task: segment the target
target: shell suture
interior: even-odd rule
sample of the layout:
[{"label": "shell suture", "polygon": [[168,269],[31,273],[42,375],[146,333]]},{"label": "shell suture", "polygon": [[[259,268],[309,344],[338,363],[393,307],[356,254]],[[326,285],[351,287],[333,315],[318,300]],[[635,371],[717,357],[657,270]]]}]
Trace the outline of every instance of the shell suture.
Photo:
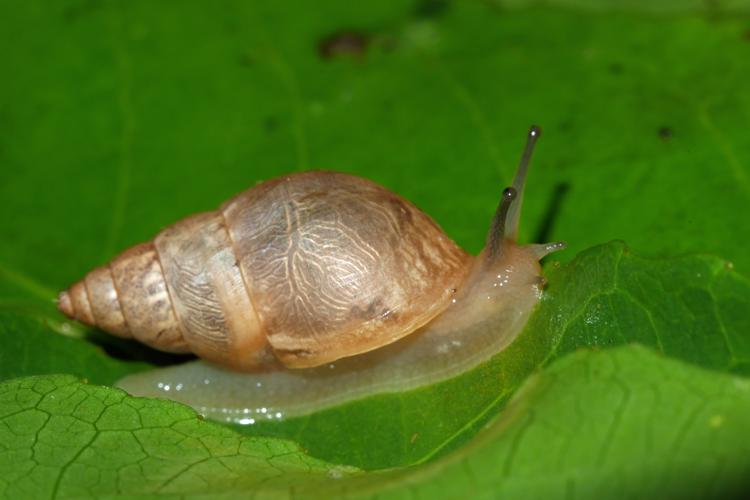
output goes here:
[{"label": "shell suture", "polygon": [[275,364],[274,357],[288,367],[311,367],[378,348],[402,338],[430,321],[445,308],[468,271],[470,257],[441,231],[434,221],[410,203],[365,179],[333,172],[310,172],[287,176],[258,185],[227,201],[218,211],[193,215],[163,230],[152,242],[140,244],[119,255],[106,267],[96,269],[60,297],[60,308],[68,315],[121,336],[131,336],[152,347],[171,352],[192,352],[208,360],[240,370],[251,370]]}]

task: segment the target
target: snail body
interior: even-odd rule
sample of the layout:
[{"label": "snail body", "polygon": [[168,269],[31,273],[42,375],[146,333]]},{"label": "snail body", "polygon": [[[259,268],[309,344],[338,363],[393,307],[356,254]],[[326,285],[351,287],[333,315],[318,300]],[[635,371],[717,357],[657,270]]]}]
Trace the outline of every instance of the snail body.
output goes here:
[{"label": "snail body", "polygon": [[317,407],[376,392],[408,389],[460,373],[501,351],[520,332],[541,293],[540,257],[563,247],[562,243],[520,246],[515,243],[526,171],[540,129],[532,127],[513,187],[506,188],[489,231],[485,249],[476,257],[467,254],[443,233],[434,221],[408,202],[370,181],[334,172],[311,172],[291,175],[260,184],[231,199],[217,211],[191,216],[163,230],[153,241],[134,246],[59,295],[59,309],[68,316],[122,337],[132,337],[154,348],[170,352],[192,352],[208,362],[195,362],[127,377],[119,385],[134,394],[166,397],[187,403],[209,416],[247,423],[250,408],[261,408],[279,415],[302,414]]},{"label": "snail body", "polygon": [[134,395],[170,399],[190,405],[204,417],[242,425],[250,425],[262,420],[291,418],[377,393],[400,393],[454,377],[486,361],[509,345],[522,329],[541,294],[540,270],[536,255],[516,246],[517,255],[511,255],[471,276],[444,312],[424,327],[398,341],[372,351],[312,368],[245,373],[225,369],[214,364],[198,361],[129,375],[117,383],[119,387]]}]

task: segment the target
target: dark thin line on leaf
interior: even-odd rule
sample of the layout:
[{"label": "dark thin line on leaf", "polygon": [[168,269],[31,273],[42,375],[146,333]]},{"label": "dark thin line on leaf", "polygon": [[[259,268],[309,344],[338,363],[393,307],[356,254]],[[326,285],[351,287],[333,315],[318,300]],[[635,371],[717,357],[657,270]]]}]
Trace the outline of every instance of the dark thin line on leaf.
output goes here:
[{"label": "dark thin line on leaf", "polygon": [[[138,436],[137,431],[152,430],[164,430],[164,427],[158,425],[156,426],[144,427],[140,427],[134,430],[130,430],[129,433],[134,439],[136,446],[137,444],[139,451],[145,456],[136,463],[138,463],[152,457],[151,456],[147,449],[141,441]],[[116,430],[104,430],[99,432],[102,434],[111,433],[117,433],[122,431]],[[140,411],[136,411],[140,415]]]},{"label": "dark thin line on leaf", "polygon": [[606,295],[602,298],[606,298],[607,302],[609,306],[610,312],[614,326],[613,330],[614,330],[621,340],[622,344],[627,344],[628,340],[625,335],[622,328],[618,317],[615,312],[615,308],[613,299],[616,295],[617,291]]},{"label": "dark thin line on leaf", "polygon": [[623,248],[619,248],[619,252],[614,262],[613,279],[612,289],[619,289],[619,277],[621,262],[624,256]]},{"label": "dark thin line on leaf", "polygon": [[480,421],[504,399],[513,391],[511,390],[503,392],[489,404],[488,404],[486,408],[480,412],[472,419],[468,421],[460,428],[435,447],[433,448],[432,452],[424,456],[415,462],[414,465],[424,463],[432,458],[455,439],[472,427],[479,421]]},{"label": "dark thin line on leaf", "polygon": [[22,410],[9,415],[3,415],[3,421],[14,415],[25,412],[37,411],[43,413],[45,416],[44,422],[36,429],[33,435],[33,440],[30,445],[31,449],[31,460],[38,465],[40,464],[36,457],[37,452],[36,447],[39,441],[39,434],[42,433],[52,417],[49,413],[38,408],[39,400],[32,408],[22,406]]},{"label": "dark thin line on leaf", "polygon": [[525,420],[513,437],[511,441],[510,447],[503,466],[503,471],[505,476],[511,475],[513,464],[521,442],[529,427],[535,420],[535,414],[531,411]]},{"label": "dark thin line on leaf", "polygon": [[[599,451],[597,463],[601,465],[606,462],[607,454],[611,447],[615,435],[620,426],[624,413],[631,399],[630,391],[625,383],[618,379],[616,375],[611,379],[622,390],[622,397],[613,413],[614,413],[611,423],[607,430],[606,435],[603,440],[601,449]],[[616,371],[620,371],[620,367],[616,366]],[[614,356],[612,359],[616,362],[616,358]]]},{"label": "dark thin line on leaf", "polygon": [[[22,406],[20,402],[14,401],[20,408],[19,410],[8,413],[3,414],[0,422],[25,412],[27,412],[35,410],[40,411],[44,413],[43,410],[38,410],[37,406],[30,407]],[[43,426],[39,429],[43,428]]]},{"label": "dark thin line on leaf", "polygon": [[585,312],[593,301],[614,292],[614,290],[605,290],[593,294],[588,298],[575,314],[572,315],[561,327],[562,331],[549,353],[547,355],[535,368],[538,368],[546,365],[557,353],[558,348],[562,344],[568,333],[572,324],[583,316]]},{"label": "dark thin line on leaf", "polygon": [[[163,489],[170,485],[172,482],[182,476],[182,474],[187,472],[195,466],[200,465],[204,463],[214,459],[215,457],[209,454],[209,456],[205,457],[182,468],[177,471],[173,474],[167,478],[160,484],[156,487],[156,491],[161,493]],[[222,466],[226,467],[223,463]]]},{"label": "dark thin line on leaf", "polygon": [[[69,414],[72,416],[76,414],[82,405],[86,410],[91,411],[91,407],[87,405],[90,394],[86,394],[86,397],[82,398],[69,410]],[[94,427],[97,432],[101,432],[98,428],[97,424],[99,420],[111,405],[105,405],[101,398],[96,398],[102,403],[102,407],[100,408],[98,413],[94,419],[93,417]],[[69,394],[67,398],[60,399],[62,401],[66,401],[71,399],[75,395],[77,391],[74,391]]]},{"label": "dark thin line on leaf", "polygon": [[699,402],[693,410],[688,415],[683,422],[679,429],[672,445],[670,455],[673,456],[679,456],[677,455],[688,432],[695,422],[698,416],[705,408],[708,402],[708,401],[695,394],[696,398]]},{"label": "dark thin line on leaf", "polygon": [[629,299],[634,306],[644,311],[645,314],[653,331],[657,346],[660,352],[665,353],[664,347],[659,332],[652,314],[650,310],[636,297],[625,288],[619,290],[622,295]]},{"label": "dark thin line on leaf", "polygon": [[[31,477],[36,471],[38,466],[40,465],[39,462],[34,461],[35,467],[30,468],[30,469],[21,475],[13,477],[13,482],[18,483],[22,481],[20,480],[24,480]],[[5,498],[10,498],[6,496],[5,496]],[[8,484],[10,483],[5,483]]]},{"label": "dark thin line on leaf", "polygon": [[[50,498],[53,499],[57,498],[62,479],[67,470],[72,466],[83,453],[88,450],[92,443],[95,441],[99,434],[97,430],[92,430],[92,437],[84,443],[71,459],[62,466],[53,486],[53,489]],[[86,398],[90,397],[87,393]],[[74,417],[78,421],[82,421]]]},{"label": "dark thin line on leaf", "polygon": [[536,367],[537,368],[544,366],[554,357],[563,341],[566,337],[572,323],[582,317],[592,301],[604,295],[614,293],[616,290],[617,282],[616,277],[619,266],[619,261],[623,258],[624,254],[622,247],[618,247],[618,253],[615,259],[615,275],[613,280],[613,284],[611,289],[601,291],[590,296],[585,302],[561,327],[562,333],[560,334],[552,348],[548,354]]},{"label": "dark thin line on leaf", "polygon": [[715,282],[714,278],[708,288],[709,293],[712,299],[712,309],[721,332],[729,354],[729,368],[735,366],[740,361],[736,356],[734,351],[730,342],[729,336],[723,317],[719,311],[718,304],[713,288]]}]

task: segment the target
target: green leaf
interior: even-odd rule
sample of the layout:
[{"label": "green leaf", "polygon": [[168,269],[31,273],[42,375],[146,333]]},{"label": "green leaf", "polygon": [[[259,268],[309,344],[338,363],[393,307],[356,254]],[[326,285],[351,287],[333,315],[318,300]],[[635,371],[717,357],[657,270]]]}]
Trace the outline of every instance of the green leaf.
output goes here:
[{"label": "green leaf", "polygon": [[466,448],[433,464],[415,469],[407,469],[389,477],[392,490],[379,498],[433,497],[455,498],[474,491],[481,498],[732,498],[750,487],[747,474],[750,469],[750,445],[745,437],[750,405],[750,384],[747,379],[714,373],[665,358],[641,347],[631,346],[603,351],[582,350],[564,357],[527,382],[495,421]]},{"label": "green leaf", "polygon": [[103,384],[111,384],[134,370],[145,370],[152,366],[146,363],[120,361],[112,357],[100,347],[91,343],[59,334],[51,329],[60,326],[60,321],[55,319],[39,319],[6,311],[0,310],[0,380],[32,374],[70,373]]},{"label": "green leaf", "polygon": [[[597,248],[550,275],[549,295],[522,338],[499,359],[457,380],[398,397],[386,396],[317,414],[281,428],[253,429],[293,438],[317,457],[367,468],[416,463],[457,449],[503,408],[516,389],[535,370],[583,346],[609,347],[636,341],[713,372],[748,373],[750,313],[746,275],[750,270],[750,226],[742,221],[750,196],[750,144],[744,134],[750,106],[746,83],[750,77],[749,5],[743,0],[670,2],[561,0],[534,7],[524,0],[491,2],[393,1],[357,5],[339,0],[311,5],[307,2],[229,1],[213,8],[200,1],[167,2],[66,0],[55,2],[0,2],[0,56],[9,69],[0,81],[0,235],[0,378],[65,372],[103,384],[166,361],[126,343],[107,340],[64,321],[51,302],[57,292],[130,245],[152,237],[159,229],[190,213],[215,208],[223,200],[258,181],[295,170],[326,168],[366,175],[415,202],[470,251],[479,251],[502,184],[509,183],[527,125],[538,122],[545,129],[529,180],[522,231],[523,239],[567,239],[571,249],[558,257],[566,261],[587,247],[616,238],[625,239],[638,254],[654,257],[706,251],[732,261],[740,274],[730,272],[726,261],[709,257],[653,261],[625,256],[618,245]],[[343,29],[359,33],[370,42],[360,55],[321,57],[322,41]],[[528,484],[556,484],[557,470],[542,462]],[[405,424],[383,424],[383,415],[404,415]],[[347,439],[325,440],[343,427]],[[375,417],[379,426],[363,427]]]},{"label": "green leaf", "polygon": [[175,403],[129,397],[123,391],[81,384],[70,376],[43,376],[18,379],[0,384],[0,495],[4,498],[76,498],[108,495],[169,494],[242,492],[262,488],[267,491],[291,491],[300,480],[307,488],[330,479],[326,474],[345,475],[352,469],[327,465],[304,454],[295,444],[272,439],[245,439],[220,426],[199,420],[191,410]]},{"label": "green leaf", "polygon": [[570,498],[725,498],[749,486],[746,472],[750,469],[750,445],[745,438],[750,409],[750,382],[746,379],[711,372],[664,358],[638,346],[605,351],[580,351],[562,359],[528,381],[495,421],[468,447],[427,465],[369,474],[311,459],[290,443],[273,439],[242,437],[218,425],[196,419],[190,410],[170,402],[127,397],[122,391],[80,384],[68,376],[33,377],[0,383],[0,495],[7,498],[90,497],[151,495],[223,498],[246,498],[249,492],[269,498],[304,497],[368,497],[377,494],[379,498],[454,497],[470,490],[477,497]]}]

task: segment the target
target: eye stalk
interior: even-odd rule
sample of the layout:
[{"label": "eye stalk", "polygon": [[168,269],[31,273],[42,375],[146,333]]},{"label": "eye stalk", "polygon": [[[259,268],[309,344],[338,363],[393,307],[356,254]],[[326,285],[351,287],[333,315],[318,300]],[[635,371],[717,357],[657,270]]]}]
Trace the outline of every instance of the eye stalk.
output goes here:
[{"label": "eye stalk", "polygon": [[[488,233],[486,247],[486,256],[489,261],[494,261],[502,254],[504,242],[509,242],[515,244],[517,240],[520,215],[527,174],[536,143],[541,134],[541,128],[533,124],[529,129],[526,144],[512,186],[505,188],[494,216]],[[549,253],[565,248],[565,242],[555,242],[546,244],[530,245],[535,254],[539,255],[540,259]]]},{"label": "eye stalk", "polygon": [[505,237],[513,241],[517,240],[519,221],[527,174],[531,160],[537,141],[541,134],[541,128],[536,125],[532,125],[529,129],[527,136],[527,141],[512,186],[518,194],[517,201],[511,205],[507,215],[506,226],[506,233]]},{"label": "eye stalk", "polygon": [[487,258],[492,261],[501,253],[503,242],[506,238],[506,234],[508,219],[508,214],[514,202],[518,197],[518,191],[513,187],[506,187],[503,192],[502,197],[492,221],[490,229],[488,234],[486,246],[487,250]]}]

